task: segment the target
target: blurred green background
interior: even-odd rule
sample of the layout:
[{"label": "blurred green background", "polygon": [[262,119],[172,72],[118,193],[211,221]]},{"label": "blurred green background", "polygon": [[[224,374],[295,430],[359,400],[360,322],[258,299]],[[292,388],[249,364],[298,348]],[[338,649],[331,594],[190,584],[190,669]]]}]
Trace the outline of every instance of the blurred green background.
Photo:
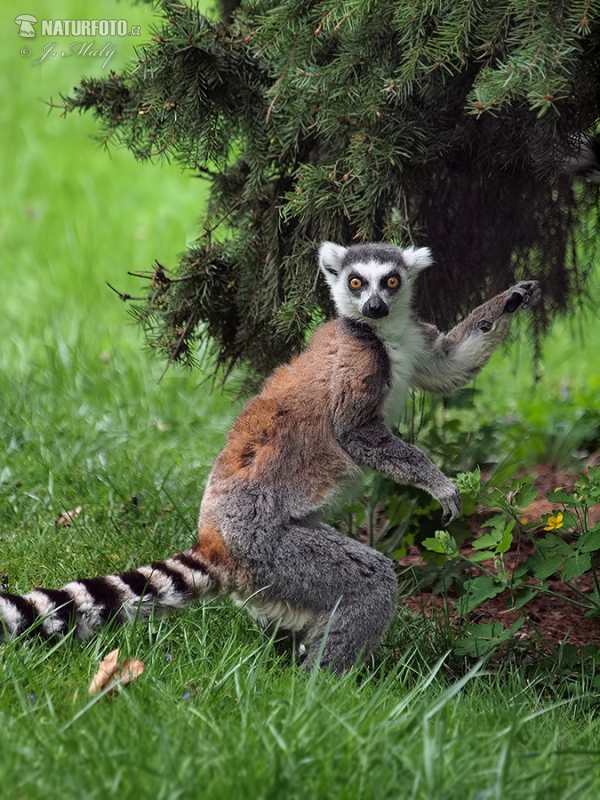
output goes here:
[{"label": "blurred green background", "polygon": [[[231,398],[204,385],[204,376],[172,369],[158,386],[164,365],[147,355],[141,334],[120,298],[107,286],[107,281],[123,293],[140,294],[142,282],[126,273],[149,269],[156,259],[169,266],[195,235],[206,189],[202,181],[172,164],[137,163],[124,149],[103,147],[92,115],[62,117],[60,109],[47,106],[69,92],[81,77],[102,74],[102,57],[60,55],[77,38],[56,39],[56,54],[31,67],[53,40],[40,37],[20,38],[14,12],[3,5],[0,18],[6,41],[1,53],[0,90],[4,99],[0,112],[4,156],[0,161],[0,281],[0,430],[7,449],[0,463],[0,535],[6,531],[0,571],[35,579],[67,580],[77,563],[63,556],[72,543],[54,541],[52,519],[64,509],[86,504],[91,548],[79,550],[79,572],[103,569],[103,535],[93,523],[93,506],[98,505],[98,524],[106,519],[107,509],[159,482],[163,491],[144,490],[145,501],[155,510],[168,503],[164,494],[167,483],[184,505],[164,545],[165,553],[192,542],[202,483],[222,443],[236,407]],[[135,55],[133,47],[151,36],[154,14],[147,5],[78,2],[34,2],[20,11],[42,19],[126,19],[129,26],[140,26],[142,37],[113,37],[116,53],[105,69],[121,70]],[[35,514],[42,541],[18,533]],[[160,546],[142,524],[138,530],[149,551]],[[126,561],[141,556],[130,541],[122,543]],[[85,37],[99,50],[109,40]],[[50,549],[45,559],[39,555],[46,535]]]},{"label": "blurred green background", "polygon": [[[125,307],[106,285],[107,280],[124,292],[139,293],[140,282],[125,273],[150,268],[155,258],[170,266],[196,233],[196,220],[201,211],[205,190],[203,182],[181,171],[177,165],[136,163],[127,151],[112,147],[107,151],[97,139],[100,130],[90,115],[62,117],[60,109],[49,109],[47,101],[60,102],[59,93],[67,94],[82,76],[98,76],[112,69],[119,71],[135,56],[134,47],[150,36],[154,15],[149,6],[120,3],[42,2],[32,0],[22,9],[40,19],[126,19],[130,26],[140,26],[141,37],[85,37],[98,49],[112,40],[116,49],[110,63],[103,68],[103,57],[60,55],[76,38],[53,39],[39,36],[41,21],[35,27],[39,34],[31,40],[20,37],[14,19],[20,5],[3,3],[0,20],[5,39],[1,53],[0,91],[3,98],[0,115],[4,155],[0,164],[1,193],[0,266],[3,286],[0,323],[3,344],[0,364],[13,368],[33,360],[59,335],[69,344],[81,337],[99,353],[116,348],[140,349],[139,334],[131,329]],[[37,66],[30,65],[55,40],[57,48]]]}]

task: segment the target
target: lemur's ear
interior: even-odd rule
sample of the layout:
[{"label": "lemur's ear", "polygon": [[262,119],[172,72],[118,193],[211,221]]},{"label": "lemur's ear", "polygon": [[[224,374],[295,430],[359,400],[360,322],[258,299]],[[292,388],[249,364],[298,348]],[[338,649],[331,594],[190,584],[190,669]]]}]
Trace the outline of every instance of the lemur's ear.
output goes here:
[{"label": "lemur's ear", "polygon": [[426,247],[419,248],[411,247],[402,251],[403,258],[408,269],[411,272],[417,273],[430,266],[433,262],[433,258],[430,249]]},{"label": "lemur's ear", "polygon": [[338,276],[342,261],[347,251],[345,247],[327,241],[322,243],[319,249],[319,266],[326,276]]}]

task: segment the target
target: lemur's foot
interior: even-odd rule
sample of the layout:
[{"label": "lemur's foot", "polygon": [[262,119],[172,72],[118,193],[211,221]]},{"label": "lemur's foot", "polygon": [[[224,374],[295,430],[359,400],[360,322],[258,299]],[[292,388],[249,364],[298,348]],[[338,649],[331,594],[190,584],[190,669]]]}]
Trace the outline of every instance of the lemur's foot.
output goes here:
[{"label": "lemur's foot", "polygon": [[541,292],[538,281],[522,281],[509,290],[509,297],[504,307],[504,313],[513,313],[520,307],[524,309],[528,308],[538,303],[541,298]]}]

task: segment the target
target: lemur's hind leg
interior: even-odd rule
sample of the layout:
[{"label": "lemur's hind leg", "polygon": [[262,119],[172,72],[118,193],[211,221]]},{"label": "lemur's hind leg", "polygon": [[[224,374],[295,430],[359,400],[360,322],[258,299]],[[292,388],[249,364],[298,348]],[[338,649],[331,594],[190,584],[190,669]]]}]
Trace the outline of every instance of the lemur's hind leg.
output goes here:
[{"label": "lemur's hind leg", "polygon": [[329,668],[338,673],[350,668],[360,659],[366,659],[379,643],[394,614],[397,586],[397,580],[390,560],[375,550],[345,536],[323,524],[289,523],[273,536],[268,560],[264,565],[264,575],[258,563],[252,571],[255,585],[264,587],[248,601],[249,609],[261,618],[279,622],[281,634],[294,632],[307,646],[306,664],[310,666],[318,661],[322,668]]}]

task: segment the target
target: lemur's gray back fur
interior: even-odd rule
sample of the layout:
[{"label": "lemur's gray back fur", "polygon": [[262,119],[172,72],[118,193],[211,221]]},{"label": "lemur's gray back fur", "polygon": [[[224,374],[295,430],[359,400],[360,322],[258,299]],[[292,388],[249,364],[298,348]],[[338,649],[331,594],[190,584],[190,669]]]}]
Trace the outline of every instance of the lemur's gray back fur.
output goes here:
[{"label": "lemur's gray back fur", "polygon": [[317,330],[306,351],[268,379],[262,392],[247,403],[233,427],[211,473],[201,505],[197,544],[168,560],[116,575],[73,581],[58,590],[37,589],[24,596],[0,594],[0,620],[5,636],[12,637],[35,630],[44,637],[60,638],[72,628],[83,639],[112,619],[121,621],[184,605],[196,598],[228,594],[250,611],[270,631],[277,627],[280,645],[302,644],[308,661],[340,672],[372,653],[389,624],[395,608],[396,580],[392,562],[373,549],[344,536],[322,522],[319,515],[345,475],[359,466],[372,468],[402,483],[423,488],[441,503],[445,524],[460,513],[460,497],[453,483],[418,449],[393,436],[383,419],[396,417],[411,386],[444,394],[472,379],[504,336],[514,312],[539,300],[537,282],[523,281],[477,309],[447,335],[414,319],[410,308],[412,284],[418,272],[432,262],[427,248],[403,250],[389,245],[340,246],[324,242],[318,256],[340,316]]}]

